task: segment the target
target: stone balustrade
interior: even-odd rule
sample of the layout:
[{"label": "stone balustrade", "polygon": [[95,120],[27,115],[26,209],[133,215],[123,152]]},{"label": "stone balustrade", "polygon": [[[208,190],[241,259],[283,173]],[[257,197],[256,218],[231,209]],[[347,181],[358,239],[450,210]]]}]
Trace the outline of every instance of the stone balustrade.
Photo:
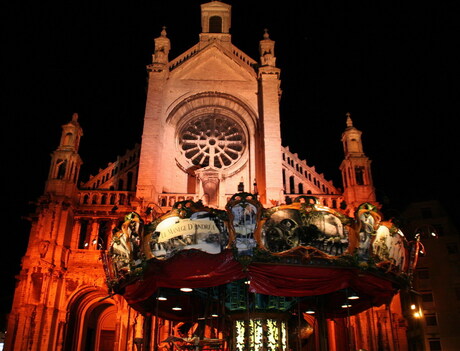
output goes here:
[{"label": "stone balustrade", "polygon": [[135,195],[135,193],[130,191],[124,191],[104,190],[85,190],[79,192],[79,205],[84,206],[86,205],[91,206],[118,206],[122,205],[130,206],[131,202]]},{"label": "stone balustrade", "polygon": [[314,197],[318,199],[320,205],[322,205],[328,207],[332,209],[336,209],[340,208],[343,199],[342,195],[334,194],[291,194],[287,193],[286,192],[285,197],[286,202],[291,201],[300,196],[305,196]]}]

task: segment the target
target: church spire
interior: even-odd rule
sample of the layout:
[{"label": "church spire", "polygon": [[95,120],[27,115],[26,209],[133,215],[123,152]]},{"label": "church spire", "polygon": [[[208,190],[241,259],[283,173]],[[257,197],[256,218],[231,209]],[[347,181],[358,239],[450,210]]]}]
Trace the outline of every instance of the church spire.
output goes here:
[{"label": "church spire", "polygon": [[268,29],[264,29],[264,33],[263,40],[260,41],[259,46],[260,58],[261,66],[266,66],[275,67],[276,65],[276,58],[274,54],[275,41],[271,40],[269,36]]},{"label": "church spire", "polygon": [[53,193],[57,195],[62,195],[71,196],[76,189],[76,186],[79,172],[82,162],[78,152],[80,140],[83,134],[83,132],[78,122],[78,114],[74,113],[70,122],[62,126],[62,132],[59,144],[57,148],[51,155],[51,162],[49,175],[45,187],[45,193]]},{"label": "church spire", "polygon": [[371,172],[371,160],[364,154],[362,142],[361,138],[362,132],[354,127],[350,112],[346,113],[346,128],[342,135],[342,140],[344,151],[344,159],[340,167],[343,182],[345,199],[352,211],[364,202],[376,203],[375,192]]}]

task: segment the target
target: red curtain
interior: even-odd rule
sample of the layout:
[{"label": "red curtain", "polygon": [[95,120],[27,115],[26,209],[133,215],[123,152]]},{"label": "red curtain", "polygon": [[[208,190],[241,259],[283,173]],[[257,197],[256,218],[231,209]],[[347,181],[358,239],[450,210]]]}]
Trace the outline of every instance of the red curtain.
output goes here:
[{"label": "red curtain", "polygon": [[195,250],[187,250],[179,253],[167,260],[150,260],[142,278],[126,286],[123,295],[130,305],[138,304],[152,296],[159,287],[172,288],[188,287],[193,288],[202,288],[221,285],[240,279],[250,279],[250,292],[269,295],[297,297],[308,296],[315,296],[331,294],[331,301],[342,298],[333,296],[334,292],[349,288],[360,294],[362,298],[355,306],[361,306],[361,310],[389,302],[397,290],[390,280],[353,268],[331,267],[320,267],[311,265],[287,265],[272,263],[251,263],[245,266],[235,259],[232,251],[226,250],[219,254],[210,254]]}]

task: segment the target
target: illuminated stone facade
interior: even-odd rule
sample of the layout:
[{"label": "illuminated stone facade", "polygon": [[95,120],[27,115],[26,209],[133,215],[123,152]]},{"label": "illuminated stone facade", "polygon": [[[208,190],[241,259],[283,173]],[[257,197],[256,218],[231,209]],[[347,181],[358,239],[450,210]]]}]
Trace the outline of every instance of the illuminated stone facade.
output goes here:
[{"label": "illuminated stone facade", "polygon": [[[344,183],[343,192],[281,143],[279,106],[280,100],[280,69],[276,66],[275,43],[266,32],[260,42],[260,61],[252,59],[232,44],[230,30],[231,17],[230,6],[218,1],[202,4],[202,31],[197,44],[173,60],[169,60],[170,42],[164,29],[156,40],[152,63],[148,66],[149,78],[142,142],[85,182],[79,183],[80,158],[78,150],[83,131],[76,115],[63,128],[61,140],[51,159],[50,171],[43,196],[38,199],[27,251],[23,259],[8,325],[6,350],[135,350],[159,350],[158,345],[174,333],[175,323],[151,317],[145,318],[130,308],[119,295],[109,295],[103,263],[104,255],[113,233],[125,214],[132,211],[153,217],[167,211],[177,201],[189,199],[222,209],[230,197],[242,187],[246,192],[257,193],[262,204],[269,206],[285,203],[301,194],[317,196],[322,204],[352,214],[359,203],[375,201],[369,160],[364,154],[359,131],[354,127],[349,115],[343,137],[345,157],[341,167]],[[348,344],[371,350],[384,343],[382,350],[405,350],[404,326],[397,297],[390,308],[374,308],[348,320],[354,328],[348,328],[345,320],[327,321],[330,350],[345,350]],[[316,349],[320,349],[322,336],[316,335]]]}]

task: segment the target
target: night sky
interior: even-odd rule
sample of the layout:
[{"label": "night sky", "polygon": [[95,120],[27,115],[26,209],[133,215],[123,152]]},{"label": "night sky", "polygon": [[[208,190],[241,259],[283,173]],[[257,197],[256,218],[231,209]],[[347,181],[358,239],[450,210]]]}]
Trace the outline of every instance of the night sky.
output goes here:
[{"label": "night sky", "polygon": [[[345,128],[346,113],[350,111],[355,126],[363,132],[364,151],[371,160],[377,195],[387,211],[400,212],[409,201],[439,199],[453,215],[458,209],[459,188],[456,168],[460,143],[458,133],[460,79],[459,28],[460,2],[453,1],[419,2],[416,6],[405,1],[282,1],[283,5],[271,6],[266,2],[232,1],[232,43],[258,61],[258,44],[266,27],[276,44],[275,53],[282,80],[281,121],[283,143],[341,188],[341,181],[338,168],[343,157],[341,134]],[[1,210],[4,215],[3,245],[1,257],[1,313],[8,312],[12,297],[15,274],[19,273],[19,263],[27,244],[29,225],[24,219],[33,208],[29,203],[42,194],[49,167],[50,154],[58,145],[62,125],[70,121],[72,114],[77,111],[84,134],[79,152],[83,160],[82,181],[114,160],[141,139],[147,79],[146,65],[151,63],[155,39],[165,25],[171,44],[170,61],[195,44],[201,30],[199,1],[176,2],[135,0],[125,4],[101,1],[11,2],[0,9],[2,60],[0,81],[4,84],[1,107],[3,163],[3,186]]]}]

